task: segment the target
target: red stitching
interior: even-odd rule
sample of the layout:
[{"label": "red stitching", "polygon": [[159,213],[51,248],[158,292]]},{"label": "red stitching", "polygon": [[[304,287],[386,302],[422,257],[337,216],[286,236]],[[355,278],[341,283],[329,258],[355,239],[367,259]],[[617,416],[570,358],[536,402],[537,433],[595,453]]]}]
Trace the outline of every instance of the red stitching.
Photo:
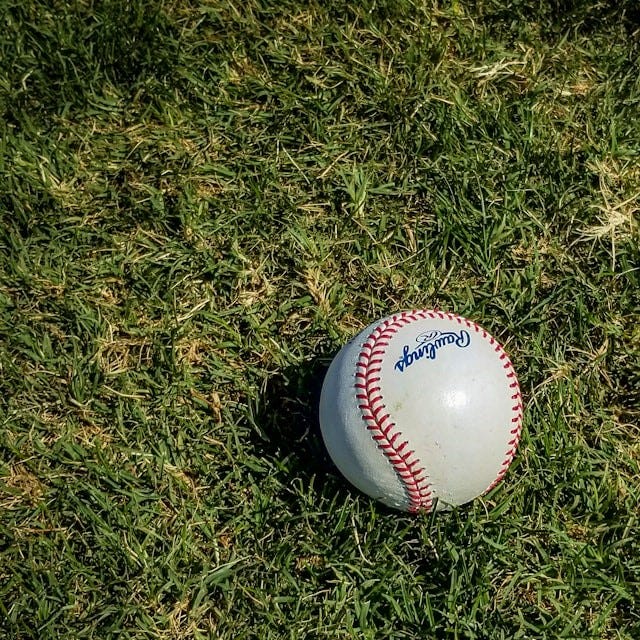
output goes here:
[{"label": "red stitching", "polygon": [[509,367],[510,371],[507,375],[507,380],[513,379],[515,381],[508,385],[511,389],[515,389],[515,393],[510,398],[516,401],[512,408],[513,415],[511,419],[511,423],[513,427],[509,434],[513,436],[508,442],[508,448],[504,455],[502,464],[497,476],[487,489],[485,493],[491,490],[502,480],[513,460],[521,437],[524,409],[519,384],[514,370],[509,360]]},{"label": "red stitching", "polygon": [[380,381],[380,377],[371,377],[380,372],[381,368],[375,366],[381,363],[390,339],[398,330],[418,319],[432,318],[439,312],[419,311],[410,311],[395,315],[376,327],[369,336],[362,347],[357,364],[365,373],[356,370],[356,395],[366,426],[377,445],[390,462],[405,488],[409,502],[409,512],[428,511],[432,508],[433,501],[431,489],[423,468],[418,468],[420,461],[412,449],[403,454],[408,445],[408,441],[403,441],[396,446],[396,442],[401,435],[394,422],[390,422],[390,414],[379,416],[384,407],[384,403],[372,410],[373,405],[383,401],[379,386],[370,389],[371,383]]},{"label": "red stitching", "polygon": [[437,310],[413,310],[394,315],[375,328],[364,343],[356,366],[364,369],[364,373],[355,370],[357,398],[360,402],[359,407],[363,412],[362,417],[376,444],[388,459],[404,485],[409,501],[409,512],[430,511],[433,504],[432,490],[424,468],[414,469],[421,462],[412,449],[403,454],[404,449],[408,446],[408,441],[403,441],[396,447],[395,442],[402,434],[390,420],[390,414],[378,417],[385,404],[373,409],[373,405],[384,400],[379,386],[371,388],[371,384],[380,381],[380,377],[371,377],[381,372],[381,367],[371,366],[381,364],[390,340],[397,331],[410,323],[421,319],[434,318],[454,320],[459,324],[463,323],[487,340],[503,360],[508,386],[513,392],[511,396],[513,401],[510,438],[497,476],[485,492],[490,491],[502,480],[515,456],[521,435],[523,418],[523,405],[519,384],[512,363],[501,345],[478,324],[455,314],[445,313]]},{"label": "red stitching", "polygon": [[508,385],[510,389],[516,391],[511,395],[511,399],[516,401],[512,409],[511,425],[516,427],[510,430],[510,435],[515,436],[507,442],[508,448],[504,454],[504,458],[496,478],[487,489],[485,493],[491,490],[502,480],[515,456],[521,435],[523,418],[523,407],[522,398],[518,381],[512,364],[502,346],[491,336],[483,329],[473,321],[467,321],[467,326],[474,328],[476,332],[481,331],[483,339],[488,339],[490,345],[494,346],[496,352],[501,354],[499,359],[507,361],[503,367],[507,373],[506,374]]}]

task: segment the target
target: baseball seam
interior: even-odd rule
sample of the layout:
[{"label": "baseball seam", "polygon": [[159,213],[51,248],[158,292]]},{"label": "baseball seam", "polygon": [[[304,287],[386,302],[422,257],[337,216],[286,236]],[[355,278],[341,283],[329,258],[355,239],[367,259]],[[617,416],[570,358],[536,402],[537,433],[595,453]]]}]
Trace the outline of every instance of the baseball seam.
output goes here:
[{"label": "baseball seam", "polygon": [[483,339],[487,339],[503,363],[503,367],[507,380],[508,387],[512,393],[511,398],[512,403],[509,435],[510,433],[510,438],[507,443],[507,447],[499,470],[496,477],[483,493],[487,493],[497,485],[502,480],[515,456],[521,435],[523,418],[523,403],[518,380],[512,364],[502,345],[491,336],[481,327],[474,322],[453,314],[443,314],[437,313],[438,317],[455,318],[459,324],[462,323],[482,335]]},{"label": "baseball seam", "polygon": [[410,512],[430,511],[433,505],[432,489],[426,472],[414,450],[410,450],[408,440],[403,440],[402,434],[386,409],[380,383],[381,366],[390,340],[402,327],[422,319],[448,319],[464,325],[488,341],[504,362],[503,366],[513,401],[510,435],[503,461],[495,479],[485,491],[485,493],[497,485],[506,473],[515,455],[521,433],[523,406],[518,382],[512,364],[502,346],[479,325],[461,316],[436,310],[413,310],[403,312],[386,319],[372,331],[362,346],[356,366],[355,381],[356,398],[363,420],[375,443],[392,465],[407,494]]},{"label": "baseball seam", "polygon": [[376,444],[392,465],[397,475],[404,486],[409,502],[408,511],[415,512],[422,510],[429,511],[433,503],[431,488],[426,473],[414,451],[408,448],[409,442],[402,439],[402,433],[396,426],[386,409],[379,381],[382,361],[390,340],[399,329],[414,321],[430,317],[427,312],[411,311],[392,316],[376,327],[363,344],[356,367],[355,378],[356,398],[367,428]]}]

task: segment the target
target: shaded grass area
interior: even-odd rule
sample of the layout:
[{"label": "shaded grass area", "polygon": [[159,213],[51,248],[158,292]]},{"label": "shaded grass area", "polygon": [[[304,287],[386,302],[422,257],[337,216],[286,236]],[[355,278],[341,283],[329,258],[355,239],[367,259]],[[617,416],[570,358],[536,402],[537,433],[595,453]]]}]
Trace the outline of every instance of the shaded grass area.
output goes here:
[{"label": "shaded grass area", "polygon": [[[638,543],[639,261],[640,19],[634,3],[366,2],[345,9],[340,3],[168,2],[3,3],[0,39],[0,216],[0,629],[6,638],[382,638],[635,638],[640,633]],[[473,318],[504,342],[519,372],[526,403],[525,431],[519,454],[504,482],[488,496],[452,513],[411,518],[388,511],[348,487],[329,463],[317,430],[316,402],[324,370],[340,345],[373,319],[399,309],[435,306]]]}]

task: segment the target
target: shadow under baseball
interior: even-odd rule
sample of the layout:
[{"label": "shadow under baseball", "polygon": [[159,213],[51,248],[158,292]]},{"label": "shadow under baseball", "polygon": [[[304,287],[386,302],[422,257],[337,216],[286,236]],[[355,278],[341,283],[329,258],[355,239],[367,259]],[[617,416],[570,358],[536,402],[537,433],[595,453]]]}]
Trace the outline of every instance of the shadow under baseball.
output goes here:
[{"label": "shadow under baseball", "polygon": [[[327,483],[337,481],[339,473],[333,464],[325,447],[320,430],[318,411],[323,381],[336,350],[316,354],[302,366],[291,366],[268,378],[255,405],[252,417],[253,426],[258,435],[255,441],[255,447],[263,457],[277,462],[277,466],[288,476],[291,482],[296,479],[306,485],[313,481],[316,489],[322,490]],[[334,491],[338,488],[337,482]]]}]

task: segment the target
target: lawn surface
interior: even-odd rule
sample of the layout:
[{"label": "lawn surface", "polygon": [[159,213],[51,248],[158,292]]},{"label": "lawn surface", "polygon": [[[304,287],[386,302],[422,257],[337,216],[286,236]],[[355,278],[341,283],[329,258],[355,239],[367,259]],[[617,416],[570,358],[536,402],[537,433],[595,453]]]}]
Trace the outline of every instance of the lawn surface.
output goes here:
[{"label": "lawn surface", "polygon": [[[316,2],[2,0],[0,18],[0,638],[285,639],[572,638],[633,639],[640,638],[640,413],[640,234],[640,13],[635,2],[496,0]],[[317,401],[323,373],[340,346],[372,320],[404,308],[437,308],[466,315],[503,341],[519,374],[526,407],[521,448],[504,482],[486,496],[453,512],[411,517],[389,511],[348,486],[329,462],[317,426]]]}]

